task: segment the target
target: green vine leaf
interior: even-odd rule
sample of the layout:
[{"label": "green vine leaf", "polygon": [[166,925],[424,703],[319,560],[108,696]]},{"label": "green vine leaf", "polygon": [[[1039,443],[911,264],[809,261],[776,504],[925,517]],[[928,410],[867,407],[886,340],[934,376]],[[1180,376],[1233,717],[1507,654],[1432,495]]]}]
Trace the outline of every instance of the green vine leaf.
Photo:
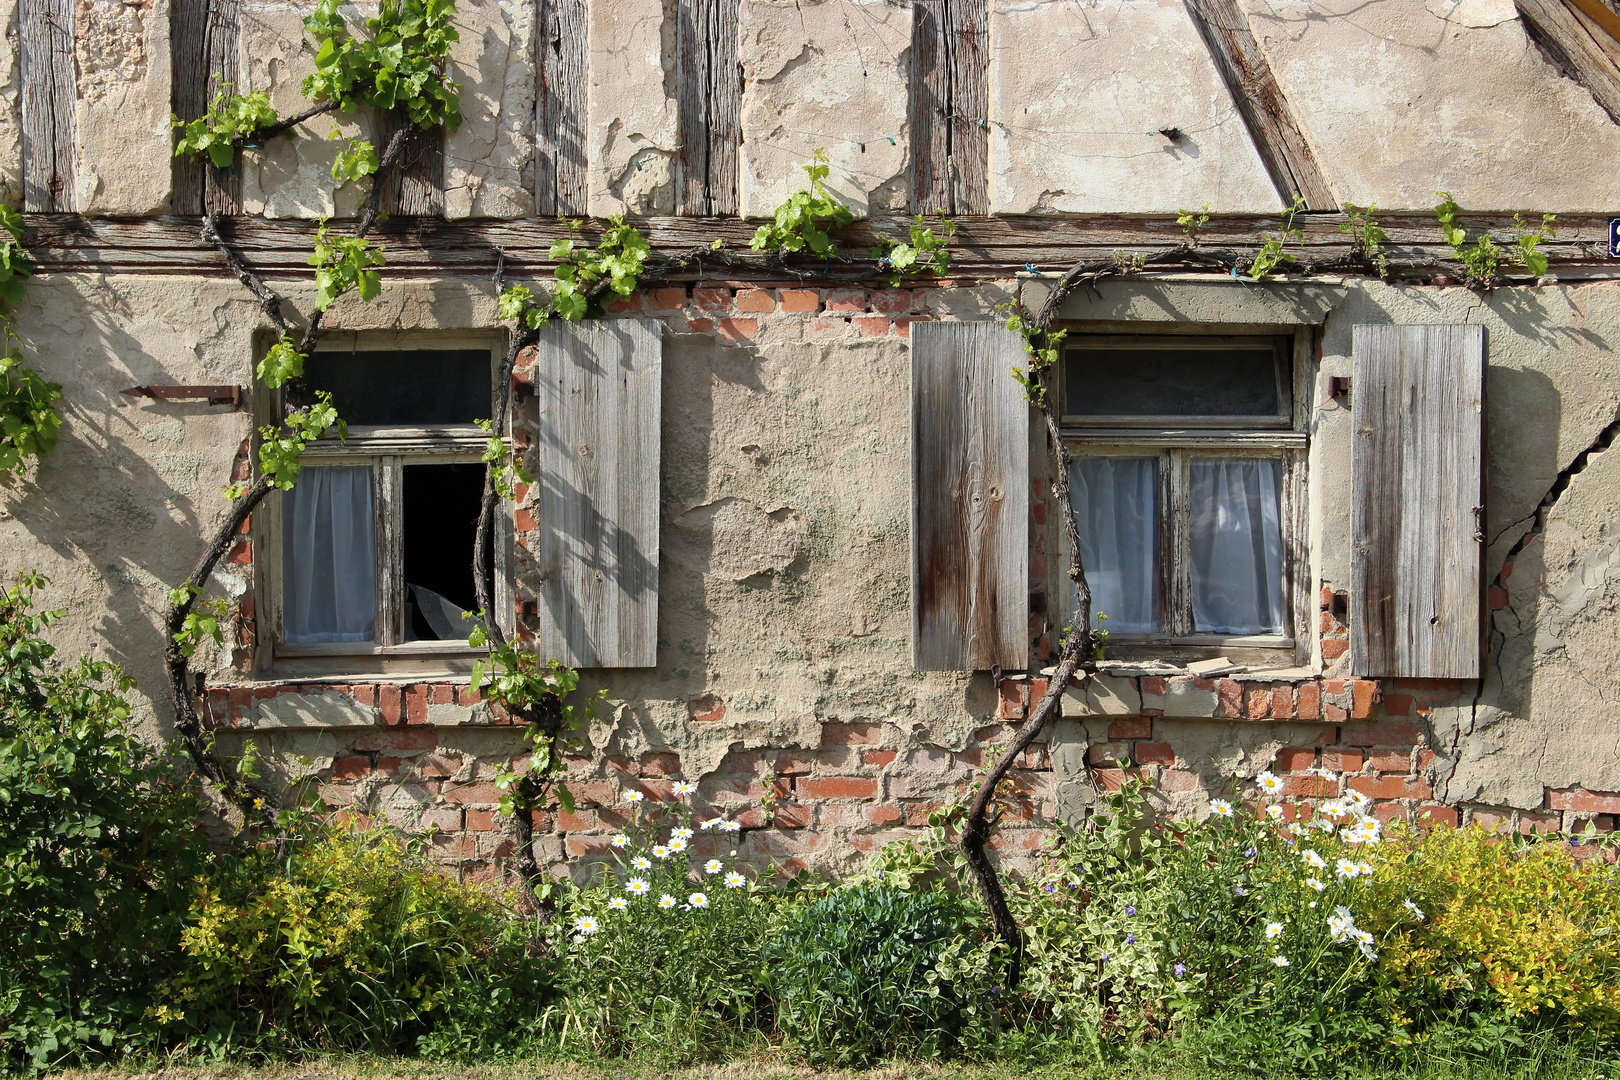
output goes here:
[{"label": "green vine leaf", "polygon": [[[222,646],[224,641],[221,623],[227,618],[228,608],[223,599],[213,598],[196,604],[183,620],[182,628],[172,636],[182,655],[191,658],[204,639],[212,639],[217,646]],[[202,589],[188,581],[169,591],[170,606],[179,606],[202,595]]]},{"label": "green vine leaf", "polygon": [[1445,241],[1453,250],[1458,260],[1464,266],[1467,286],[1488,289],[1495,285],[1499,268],[1501,251],[1488,234],[1481,236],[1471,245],[1468,240],[1467,231],[1457,222],[1462,209],[1446,191],[1435,192],[1441,201],[1436,207],[1436,215]]},{"label": "green vine leaf", "polygon": [[342,111],[352,113],[363,105],[385,110],[402,109],[416,127],[427,129],[442,125],[453,132],[460,124],[459,87],[447,75],[450,45],[460,38],[453,24],[454,0],[383,0],[375,17],[364,20],[365,36],[354,36],[340,13],[339,0],[322,0],[304,21],[305,30],[319,41],[314,58],[316,69],[302,83],[303,94],[314,102],[334,100]]},{"label": "green vine leaf", "polygon": [[494,433],[492,420],[478,420],[477,426],[488,435],[482,460],[491,471],[497,493],[504,499],[510,500],[514,498],[517,483],[532,484],[534,478],[524,467],[517,451]]},{"label": "green vine leaf", "polygon": [[775,210],[772,221],[759,227],[749,245],[752,250],[781,254],[805,252],[830,258],[837,256],[838,250],[827,234],[830,230],[848,226],[854,219],[853,213],[826,190],[823,182],[831,171],[824,148],[816,148],[811,163],[802,167],[809,177],[809,188],[795,191]]},{"label": "green vine leaf", "polygon": [[335,426],[340,440],[347,440],[347,425],[338,415],[329,392],[317,392],[315,403],[286,417],[283,427],[265,426],[260,429],[259,461],[261,470],[273,488],[291,491],[301,470],[301,456],[308,443],[318,440]]},{"label": "green vine leaf", "polygon": [[1375,216],[1377,210],[1376,203],[1360,208],[1347,202],[1344,207],[1348,220],[1340,224],[1339,231],[1351,237],[1353,254],[1376,265],[1380,277],[1388,277],[1388,258],[1383,252],[1383,245],[1387,242],[1388,236],[1377,223]]},{"label": "green vine leaf", "polygon": [[879,265],[891,269],[890,281],[891,287],[899,287],[910,270],[925,269],[942,278],[949,270],[951,258],[947,245],[956,232],[956,225],[949,219],[941,219],[943,238],[935,235],[932,227],[924,225],[924,215],[918,214],[909,229],[909,243],[884,236],[869,252]]},{"label": "green vine leaf", "polygon": [[1284,263],[1295,262],[1294,256],[1285,251],[1286,242],[1302,243],[1304,239],[1303,231],[1294,226],[1295,217],[1306,208],[1304,196],[1297,196],[1285,217],[1280,234],[1267,233],[1260,249],[1247,266],[1247,273],[1252,280],[1261,280],[1273,273]]},{"label": "green vine leaf", "polygon": [[380,274],[376,268],[386,265],[382,246],[362,237],[332,236],[323,218],[314,240],[314,251],[307,261],[309,265],[316,267],[317,294],[316,307],[325,312],[337,298],[354,289],[365,302],[380,294]]},{"label": "green vine leaf", "polygon": [[[332,165],[331,174],[334,181],[341,183],[375,174],[381,165],[375,145],[365,139],[345,139],[345,148],[338,153]],[[340,136],[335,130],[328,138],[335,139]]]},{"label": "green vine leaf", "polygon": [[31,458],[39,458],[55,449],[62,421],[54,405],[62,398],[61,385],[44,380],[26,364],[14,329],[16,307],[22,300],[25,282],[33,273],[33,265],[21,243],[25,231],[22,216],[13,208],[0,203],[0,325],[6,351],[0,357],[0,476],[8,473],[23,474]]},{"label": "green vine leaf", "polygon": [[290,336],[284,334],[279,341],[271,346],[257,368],[257,377],[268,388],[280,388],[290,379],[302,376],[307,356],[297,351]]},{"label": "green vine leaf", "polygon": [[249,141],[262,129],[276,123],[277,117],[265,91],[256,91],[243,95],[233,94],[229,88],[220,90],[203,117],[188,122],[171,113],[171,126],[182,132],[176,143],[175,156],[199,155],[207,157],[217,168],[228,168],[234,163],[237,141]]}]

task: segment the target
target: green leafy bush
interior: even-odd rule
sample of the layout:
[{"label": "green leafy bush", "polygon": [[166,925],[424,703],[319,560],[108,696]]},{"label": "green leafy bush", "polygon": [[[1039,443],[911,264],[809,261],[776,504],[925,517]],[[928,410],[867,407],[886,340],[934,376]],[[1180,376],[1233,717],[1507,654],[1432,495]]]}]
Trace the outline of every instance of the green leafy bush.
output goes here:
[{"label": "green leafy bush", "polygon": [[155,982],[174,967],[190,883],[209,861],[197,825],[200,808],[193,788],[127,729],[131,709],[122,694],[133,685],[113,665],[88,659],[62,665],[40,633],[63,613],[34,611],[33,594],[45,582],[36,575],[26,575],[0,595],[0,942],[0,1071],[56,1067],[154,1044],[158,1028],[151,1018]]},{"label": "green leafy bush", "polygon": [[954,980],[938,969],[978,935],[972,907],[959,897],[943,891],[915,893],[874,883],[838,890],[801,910],[770,946],[769,957],[779,1001],[778,1026],[786,1043],[817,1064],[862,1064],[891,1055],[936,1056],[958,1050],[965,1030],[980,1018],[986,988],[970,980]]},{"label": "green leafy bush", "polygon": [[[609,858],[575,868],[579,882],[562,893],[554,945],[565,1002],[550,1016],[554,1052],[564,1056],[624,1055],[671,1063],[721,1056],[756,1039],[771,1017],[764,947],[785,901],[774,889],[748,876],[736,863],[737,823],[714,816],[698,822],[689,801],[652,809],[638,791],[625,794],[632,808],[627,830],[612,839]],[[675,795],[687,800],[696,786],[677,782]]]},{"label": "green leafy bush", "polygon": [[415,1048],[419,1039],[442,1054],[471,1053],[487,1048],[514,1014],[537,1012],[549,986],[534,937],[492,891],[456,883],[388,832],[337,832],[294,847],[284,860],[267,849],[221,863],[215,872],[194,882],[182,941],[184,967],[165,982],[161,1017],[177,1035],[238,1048],[286,1050],[308,1047],[394,1052]]},{"label": "green leafy bush", "polygon": [[242,95],[233,94],[228,89],[218,92],[205,116],[188,122],[177,115],[171,115],[171,126],[180,131],[175,150],[175,156],[204,155],[218,168],[228,168],[233,164],[238,141],[252,140],[261,129],[274,125],[277,118],[266,91],[257,91]]}]

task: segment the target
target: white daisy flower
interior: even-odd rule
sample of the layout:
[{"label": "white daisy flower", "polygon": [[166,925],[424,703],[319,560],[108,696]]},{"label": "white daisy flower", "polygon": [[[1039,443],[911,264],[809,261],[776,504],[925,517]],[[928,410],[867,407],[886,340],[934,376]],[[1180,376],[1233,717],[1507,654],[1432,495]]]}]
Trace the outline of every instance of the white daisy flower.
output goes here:
[{"label": "white daisy flower", "polygon": [[1296,837],[1303,836],[1307,832],[1308,826],[1302,821],[1296,820],[1289,823],[1286,827],[1286,831]]},{"label": "white daisy flower", "polygon": [[613,836],[609,842],[612,847],[621,849],[625,847],[631,842],[627,835],[621,833]]},{"label": "white daisy flower", "polygon": [[1268,770],[1260,773],[1256,778],[1256,783],[1260,790],[1266,794],[1275,795],[1282,793],[1284,785],[1282,780]]},{"label": "white daisy flower", "polygon": [[632,878],[627,883],[625,887],[626,891],[635,896],[641,896],[647,894],[650,890],[650,885],[645,879],[639,878]]},{"label": "white daisy flower", "polygon": [[1344,942],[1357,933],[1354,921],[1353,915],[1347,907],[1340,905],[1335,908],[1335,914],[1327,918],[1327,925],[1330,933],[1335,941]]},{"label": "white daisy flower", "polygon": [[739,872],[734,870],[726,874],[723,880],[727,888],[735,889],[744,887],[747,883],[747,879]]},{"label": "white daisy flower", "polygon": [[619,896],[614,896],[608,900],[607,906],[610,910],[617,911],[623,911],[627,909],[629,902],[625,897]]},{"label": "white daisy flower", "polygon": [[672,839],[689,840],[695,835],[692,829],[682,826],[677,826],[671,830]]},{"label": "white daisy flower", "polygon": [[1314,869],[1321,869],[1325,868],[1326,864],[1325,860],[1313,849],[1306,849],[1301,852],[1301,859],[1310,867]]},{"label": "white daisy flower", "polygon": [[684,838],[678,837],[674,837],[669,841],[668,850],[672,853],[679,853],[685,851],[688,845],[688,841]]},{"label": "white daisy flower", "polygon": [[1326,887],[1325,883],[1314,877],[1308,877],[1305,883],[1308,887],[1318,892],[1324,891]]},{"label": "white daisy flower", "polygon": [[623,793],[623,798],[625,802],[633,804],[642,801],[645,797],[643,793],[637,790],[630,790]]},{"label": "white daisy flower", "polygon": [[1371,797],[1360,791],[1352,790],[1346,792],[1344,798],[1346,805],[1358,812],[1364,812],[1373,803]]},{"label": "white daisy flower", "polygon": [[1370,960],[1375,960],[1377,955],[1374,946],[1374,936],[1365,930],[1353,929],[1352,936],[1356,939],[1358,947],[1364,956]]},{"label": "white daisy flower", "polygon": [[1324,817],[1314,820],[1312,824],[1321,831],[1329,835],[1335,834],[1337,826],[1331,821]]},{"label": "white daisy flower", "polygon": [[1319,804],[1318,813],[1325,817],[1336,818],[1347,816],[1350,812],[1343,800],[1330,800]]},{"label": "white daisy flower", "polygon": [[1362,861],[1357,863],[1358,872],[1363,876],[1370,876],[1374,871],[1367,861]]},{"label": "white daisy flower", "polygon": [[631,859],[630,864],[634,870],[645,871],[650,870],[652,865],[651,861],[642,855],[638,855]]},{"label": "white daisy flower", "polygon": [[727,820],[721,823],[718,828],[726,832],[739,832],[741,828],[740,822]]},{"label": "white daisy flower", "polygon": [[600,928],[600,924],[594,917],[588,916],[583,916],[574,923],[575,930],[582,935],[591,935],[597,932]]},{"label": "white daisy flower", "polygon": [[1280,968],[1285,968],[1291,966],[1290,961],[1284,956],[1279,954],[1272,957],[1271,962],[1276,966]]},{"label": "white daisy flower", "polygon": [[1229,817],[1233,816],[1233,809],[1231,803],[1225,800],[1219,799],[1214,799],[1210,801],[1210,808],[1213,814],[1223,817]]},{"label": "white daisy flower", "polygon": [[1282,805],[1274,804],[1267,808],[1266,812],[1268,817],[1274,821],[1280,821],[1284,815],[1284,811]]},{"label": "white daisy flower", "polygon": [[684,781],[676,781],[672,786],[672,792],[677,795],[689,795],[695,793],[698,787],[695,783]]},{"label": "white daisy flower", "polygon": [[700,823],[699,828],[706,831],[711,830],[721,823],[722,819],[718,818],[711,818],[705,820]]},{"label": "white daisy flower", "polygon": [[1355,878],[1360,872],[1360,868],[1356,863],[1344,858],[1339,858],[1334,865],[1338,876],[1345,878]]},{"label": "white daisy flower", "polygon": [[1269,922],[1265,928],[1265,935],[1267,940],[1273,940],[1280,936],[1283,932],[1284,928],[1283,924],[1279,922]]},{"label": "white daisy flower", "polygon": [[723,869],[723,865],[719,859],[710,859],[705,863],[703,868],[706,874],[712,875],[720,873]]},{"label": "white daisy flower", "polygon": [[1425,917],[1424,912],[1409,898],[1403,900],[1402,905],[1417,921],[1424,921]]},{"label": "white daisy flower", "polygon": [[657,903],[658,907],[662,910],[668,910],[674,907],[679,902],[671,895],[666,893],[661,895]]},{"label": "white daisy flower", "polygon": [[700,892],[693,892],[688,898],[688,904],[695,909],[700,909],[708,907],[709,901],[705,893]]},{"label": "white daisy flower", "polygon": [[652,848],[652,855],[661,861],[666,860],[670,857],[671,852],[669,847],[662,845],[657,845]]}]

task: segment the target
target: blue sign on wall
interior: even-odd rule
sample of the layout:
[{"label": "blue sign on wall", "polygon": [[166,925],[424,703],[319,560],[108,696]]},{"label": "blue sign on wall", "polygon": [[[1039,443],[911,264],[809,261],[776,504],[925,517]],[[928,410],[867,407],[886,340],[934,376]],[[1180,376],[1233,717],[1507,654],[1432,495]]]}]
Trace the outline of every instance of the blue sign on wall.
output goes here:
[{"label": "blue sign on wall", "polygon": [[1609,230],[1607,252],[1608,257],[1620,259],[1620,217],[1611,217],[1608,222]]}]

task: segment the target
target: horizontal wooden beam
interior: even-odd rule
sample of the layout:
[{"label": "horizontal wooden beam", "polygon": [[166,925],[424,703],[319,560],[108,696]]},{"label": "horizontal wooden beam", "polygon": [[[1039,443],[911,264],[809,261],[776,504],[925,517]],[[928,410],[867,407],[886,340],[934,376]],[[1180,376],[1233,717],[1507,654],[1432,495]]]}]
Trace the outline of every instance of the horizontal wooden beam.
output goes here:
[{"label": "horizontal wooden beam", "polygon": [[[1061,273],[1078,262],[1164,250],[1182,244],[1186,238],[1172,216],[1014,217],[959,219],[949,277],[959,281],[1002,279],[1021,272]],[[171,216],[139,219],[93,218],[76,215],[28,214],[25,242],[41,273],[71,272],[229,275],[218,251],[200,239],[200,218]],[[380,221],[372,235],[383,243],[390,270],[415,275],[492,276],[500,265],[509,280],[551,268],[551,241],[568,234],[567,226],[553,219],[451,221],[397,218]],[[306,278],[315,222],[242,218],[221,220],[221,233],[265,276]],[[1560,215],[1557,238],[1543,245],[1557,274],[1581,276],[1620,276],[1620,260],[1606,261],[1608,217],[1598,215]],[[732,218],[657,217],[635,221],[656,251],[667,254],[707,247],[718,238],[729,252],[745,254],[756,224]],[[1386,254],[1400,262],[1451,258],[1431,213],[1380,215],[1378,222],[1388,235]],[[1212,218],[1199,233],[1206,250],[1250,253],[1283,225],[1275,216],[1225,216]],[[1349,237],[1338,229],[1344,216],[1302,214],[1296,221],[1304,242],[1287,246],[1301,263],[1325,263],[1350,253]],[[859,222],[835,235],[844,251],[862,256],[879,235],[901,236],[908,219]],[[1488,230],[1504,241],[1513,235],[1512,215],[1480,214],[1462,220],[1472,237]],[[839,264],[808,258],[797,264],[807,277],[837,277]],[[782,269],[752,271],[733,267],[724,276],[776,280],[784,278]]]}]

